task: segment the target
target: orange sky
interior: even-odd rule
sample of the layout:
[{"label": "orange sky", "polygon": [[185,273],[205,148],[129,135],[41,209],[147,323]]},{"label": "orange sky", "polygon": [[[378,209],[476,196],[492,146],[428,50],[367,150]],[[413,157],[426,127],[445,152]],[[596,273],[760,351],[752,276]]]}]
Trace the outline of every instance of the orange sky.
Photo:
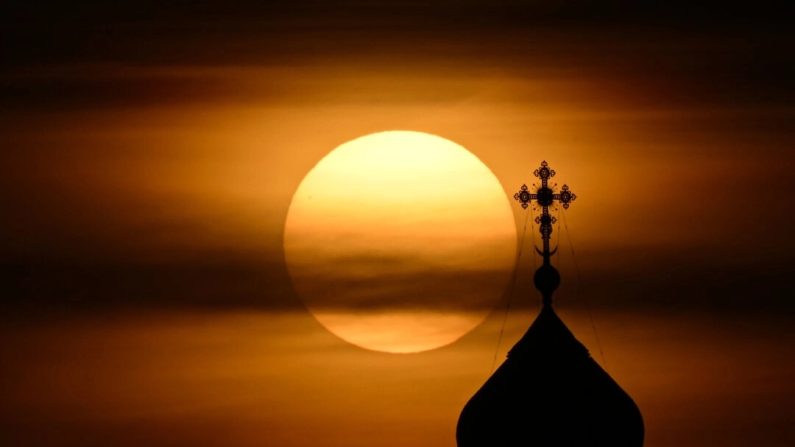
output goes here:
[{"label": "orange sky", "polygon": [[[254,445],[307,446],[319,443],[330,446],[454,446],[455,424],[461,407],[489,374],[502,315],[493,315],[485,325],[452,346],[420,354],[386,354],[355,348],[328,334],[306,314],[216,312],[154,315],[83,317],[48,325],[17,326],[3,330],[3,393],[7,403],[0,412],[5,427],[3,436],[8,445]],[[700,446],[705,445],[745,446],[765,440],[765,445],[788,445],[793,365],[782,361],[794,340],[784,317],[774,322],[745,317],[721,318],[699,315],[652,315],[598,311],[595,315],[604,356],[599,352],[586,314],[563,309],[560,314],[600,363],[634,398],[645,415],[648,445]],[[510,316],[505,340],[517,340],[536,310],[523,309]]]},{"label": "orange sky", "polygon": [[[7,402],[0,414],[0,443],[14,445],[98,445],[453,446],[457,412],[489,374],[502,316],[498,308],[480,327],[451,346],[421,354],[393,355],[360,350],[332,336],[314,321],[293,289],[283,262],[283,227],[291,197],[306,173],[335,146],[373,131],[408,129],[432,133],[462,144],[490,168],[509,197],[546,158],[580,197],[566,214],[567,233],[555,262],[564,277],[556,302],[563,318],[603,366],[636,400],[646,420],[648,446],[791,445],[795,365],[790,359],[794,238],[791,231],[793,178],[792,33],[776,11],[709,10],[674,2],[669,8],[574,5],[531,6],[510,0],[500,7],[467,1],[434,5],[347,2],[225,8],[202,4],[189,9],[142,3],[33,8],[16,4],[0,19],[8,48],[0,70],[0,261],[4,266],[0,388]],[[531,321],[538,302],[529,282],[532,261],[525,256],[499,359]],[[590,304],[600,343],[594,337],[585,300]]]}]

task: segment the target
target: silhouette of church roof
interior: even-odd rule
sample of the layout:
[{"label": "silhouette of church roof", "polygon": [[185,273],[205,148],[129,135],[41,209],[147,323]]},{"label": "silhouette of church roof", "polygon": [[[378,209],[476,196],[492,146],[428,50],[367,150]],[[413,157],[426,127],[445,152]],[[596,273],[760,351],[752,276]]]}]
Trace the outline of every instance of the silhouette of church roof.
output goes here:
[{"label": "silhouette of church roof", "polygon": [[639,409],[629,395],[592,359],[587,350],[573,335],[550,306],[545,306],[525,334],[510,351],[507,359],[467,403],[460,416],[457,429],[458,447],[558,446],[642,446],[644,433],[643,421]]},{"label": "silhouette of church roof", "polygon": [[510,351],[506,360],[466,404],[459,418],[456,435],[458,447],[599,446],[624,447],[639,447],[643,445],[644,427],[639,409],[631,398],[595,361],[552,309],[552,296],[560,283],[560,275],[551,262],[550,237],[555,218],[550,215],[549,208],[558,202],[566,209],[576,197],[565,184],[557,194],[547,182],[556,173],[543,162],[534,173],[542,181],[532,194],[524,184],[514,197],[526,210],[531,203],[542,211],[536,219],[543,242],[543,251],[537,250],[543,257],[543,263],[534,274],[534,284],[541,294],[543,306],[541,312],[525,334]]}]

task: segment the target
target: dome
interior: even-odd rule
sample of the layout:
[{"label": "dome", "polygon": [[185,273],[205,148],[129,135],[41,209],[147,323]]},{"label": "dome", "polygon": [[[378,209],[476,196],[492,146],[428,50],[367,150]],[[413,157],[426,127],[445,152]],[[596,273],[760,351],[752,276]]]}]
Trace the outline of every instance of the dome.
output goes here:
[{"label": "dome", "polygon": [[506,360],[466,404],[459,418],[456,435],[458,447],[603,446],[620,447],[643,446],[644,428],[640,411],[630,396],[595,362],[586,349],[573,335],[549,305],[545,305],[526,333],[510,351]]},{"label": "dome", "polygon": [[506,360],[466,404],[459,418],[456,435],[458,447],[586,447],[590,446],[639,447],[643,445],[644,427],[639,409],[631,398],[593,359],[553,310],[552,297],[561,280],[559,273],[550,262],[556,249],[550,251],[550,239],[556,218],[550,215],[550,205],[559,202],[564,210],[577,198],[565,184],[557,194],[548,186],[548,179],[556,175],[543,160],[533,174],[542,180],[533,195],[525,184],[514,196],[526,210],[531,203],[534,209],[541,209],[541,215],[536,218],[542,238],[543,250],[535,249],[543,258],[543,264],[535,271],[534,282],[542,297],[542,310],[525,334],[510,351]]}]

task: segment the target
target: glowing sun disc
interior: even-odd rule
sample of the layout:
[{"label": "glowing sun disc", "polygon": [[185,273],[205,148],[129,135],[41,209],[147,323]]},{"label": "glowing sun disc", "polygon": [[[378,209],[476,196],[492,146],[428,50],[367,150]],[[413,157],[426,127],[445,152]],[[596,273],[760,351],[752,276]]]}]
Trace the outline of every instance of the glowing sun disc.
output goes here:
[{"label": "glowing sun disc", "polygon": [[434,135],[408,131],[389,131],[362,136],[341,145],[320,160],[301,182],[290,204],[284,230],[284,251],[288,269],[296,290],[317,320],[327,329],[349,343],[371,350],[400,353],[425,351],[450,344],[480,324],[499,299],[505,287],[515,259],[516,229],[506,194],[495,176],[478,158],[458,144]]}]

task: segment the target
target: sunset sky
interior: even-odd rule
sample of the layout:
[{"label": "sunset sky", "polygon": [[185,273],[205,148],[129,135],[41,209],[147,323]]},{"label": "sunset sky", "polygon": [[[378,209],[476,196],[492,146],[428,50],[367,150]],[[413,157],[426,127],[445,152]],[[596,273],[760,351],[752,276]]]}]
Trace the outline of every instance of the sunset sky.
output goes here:
[{"label": "sunset sky", "polygon": [[[300,1],[213,6],[202,2],[82,2],[78,5],[14,2],[0,6],[0,246],[2,313],[0,320],[0,445],[454,447],[457,414],[493,369],[534,318],[540,301],[531,284],[533,260],[524,249],[516,282],[482,286],[497,298],[476,303],[486,321],[450,345],[417,354],[393,354],[361,349],[333,335],[314,318],[285,264],[285,224],[292,199],[307,174],[333,149],[360,136],[388,130],[411,130],[437,135],[465,147],[493,173],[510,203],[517,235],[527,214],[510,198],[544,159],[579,196],[556,229],[561,248],[554,261],[564,280],[554,300],[560,315],[595,358],[637,402],[646,423],[646,446],[787,446],[795,444],[795,374],[793,316],[795,153],[795,37],[792,5],[696,7],[676,1],[641,7],[632,2]],[[441,294],[463,277],[447,271],[444,276],[426,276],[407,290]],[[468,267],[461,275],[489,274],[488,265],[450,261]],[[379,259],[352,259],[361,265],[388,260],[389,244]],[[427,206],[415,215],[424,219],[440,210]],[[472,308],[448,301],[452,315]],[[512,304],[498,345],[507,298]],[[400,274],[419,269],[403,263]],[[374,275],[372,289],[384,286]]]}]

